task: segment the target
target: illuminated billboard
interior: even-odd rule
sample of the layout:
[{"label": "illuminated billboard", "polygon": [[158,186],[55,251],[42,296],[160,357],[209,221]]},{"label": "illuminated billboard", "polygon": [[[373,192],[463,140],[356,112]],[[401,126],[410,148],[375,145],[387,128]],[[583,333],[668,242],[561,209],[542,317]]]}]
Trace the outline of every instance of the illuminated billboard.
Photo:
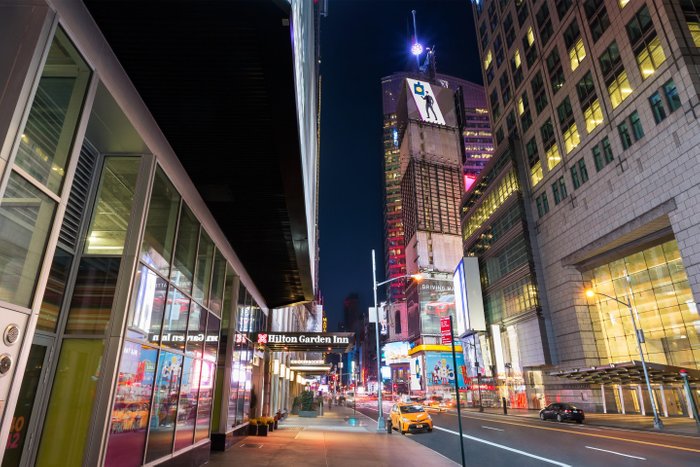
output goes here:
[{"label": "illuminated billboard", "polygon": [[428,386],[441,386],[454,387],[455,377],[457,377],[460,389],[465,387],[464,377],[466,370],[464,362],[464,356],[460,353],[456,354],[457,365],[457,369],[454,368],[452,354],[445,352],[427,352],[425,355],[425,362],[426,380]]},{"label": "illuminated billboard", "polygon": [[457,335],[461,335],[469,331],[485,331],[486,327],[478,261],[477,257],[464,257],[459,263],[454,273],[453,280],[455,296],[455,306],[457,329]]},{"label": "illuminated billboard", "polygon": [[[425,80],[406,78],[401,97],[397,104],[397,117],[399,124],[399,128],[405,128],[408,120],[420,121],[453,127],[457,127],[457,120],[453,90]],[[399,130],[399,141],[402,137],[401,130]]]},{"label": "illuminated billboard", "polygon": [[429,82],[410,79],[407,79],[408,89],[413,98],[421,118],[424,121],[445,125],[446,123],[435,94]]},{"label": "illuminated billboard", "polygon": [[421,334],[440,335],[440,318],[448,316],[455,318],[455,306],[453,286],[452,282],[448,280],[432,279],[425,279],[421,283],[410,286],[407,293],[408,334],[412,338]]}]

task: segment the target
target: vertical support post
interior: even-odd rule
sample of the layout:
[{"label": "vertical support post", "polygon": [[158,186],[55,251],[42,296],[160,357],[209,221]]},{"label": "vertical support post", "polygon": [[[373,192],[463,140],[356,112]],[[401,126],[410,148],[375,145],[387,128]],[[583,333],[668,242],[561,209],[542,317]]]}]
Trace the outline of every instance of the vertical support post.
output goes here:
[{"label": "vertical support post", "polygon": [[[646,414],[645,406],[643,396],[643,392],[641,386],[642,385],[637,385],[637,395],[639,402],[641,415],[645,416]],[[650,396],[652,396],[651,393]]]},{"label": "vertical support post", "polygon": [[450,333],[453,362],[453,366],[455,373],[455,378],[456,400],[457,411],[459,430],[459,436],[461,456],[461,463],[462,467],[466,467],[465,459],[465,455],[463,437],[463,433],[459,392],[459,374],[458,370],[455,350],[453,326],[452,316],[448,316],[450,325]]},{"label": "vertical support post", "polygon": [[700,415],[698,414],[698,410],[692,395],[691,389],[689,383],[687,372],[685,370],[681,370],[681,376],[683,380],[685,392],[688,404],[688,410],[690,417],[695,419],[697,429],[700,431]]},{"label": "vertical support post", "polygon": [[623,389],[622,388],[622,384],[618,385],[618,389],[619,397],[620,401],[621,411],[622,414],[626,414],[625,406]]},{"label": "vertical support post", "polygon": [[603,413],[606,414],[607,414],[607,407],[605,395],[605,385],[603,384],[601,384],[601,394],[603,409]]},{"label": "vertical support post", "polygon": [[661,398],[662,408],[664,415],[664,417],[668,418],[669,417],[668,412],[667,402],[665,396],[665,391],[662,383],[660,386],[660,394]]},{"label": "vertical support post", "polygon": [[373,292],[375,316],[376,320],[375,324],[376,334],[376,346],[377,368],[378,398],[378,409],[377,432],[383,432],[385,429],[385,422],[383,414],[382,391],[381,366],[381,360],[379,340],[379,320],[377,302],[377,290],[376,269],[375,250],[372,248],[372,262],[373,284]]}]

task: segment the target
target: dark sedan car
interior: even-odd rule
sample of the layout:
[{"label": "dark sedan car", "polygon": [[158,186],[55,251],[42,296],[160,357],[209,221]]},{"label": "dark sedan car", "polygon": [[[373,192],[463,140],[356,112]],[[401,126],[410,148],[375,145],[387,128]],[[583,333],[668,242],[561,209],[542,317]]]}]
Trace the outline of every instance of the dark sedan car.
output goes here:
[{"label": "dark sedan car", "polygon": [[541,420],[554,419],[560,422],[565,421],[575,421],[580,424],[584,422],[585,416],[583,410],[571,404],[565,403],[553,403],[541,410],[539,416]]}]

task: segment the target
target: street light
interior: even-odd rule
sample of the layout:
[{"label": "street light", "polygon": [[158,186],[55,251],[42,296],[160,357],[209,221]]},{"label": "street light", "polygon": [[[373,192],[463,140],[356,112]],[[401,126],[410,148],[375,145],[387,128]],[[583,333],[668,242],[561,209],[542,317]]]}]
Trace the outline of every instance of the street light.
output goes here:
[{"label": "street light", "polygon": [[663,423],[659,417],[650,381],[647,367],[642,347],[644,341],[643,330],[637,327],[637,322],[639,318],[637,311],[632,306],[632,302],[631,279],[627,273],[626,276],[628,291],[626,295],[626,303],[616,298],[603,293],[594,291],[592,288],[585,291],[587,297],[591,298],[597,295],[601,295],[617,302],[627,307],[630,313],[631,319],[633,324],[646,383],[649,394],[653,412],[654,418],[653,424],[655,429],[659,430],[663,430]]},{"label": "street light", "polygon": [[376,276],[376,269],[375,250],[372,248],[373,289],[374,305],[375,314],[376,338],[377,368],[378,396],[378,409],[377,432],[383,432],[385,429],[385,422],[383,414],[382,397],[381,359],[379,340],[379,324],[377,304],[377,289],[378,287],[400,279],[412,278],[418,281],[422,280],[422,275],[418,274],[395,277],[379,283],[377,283]]}]

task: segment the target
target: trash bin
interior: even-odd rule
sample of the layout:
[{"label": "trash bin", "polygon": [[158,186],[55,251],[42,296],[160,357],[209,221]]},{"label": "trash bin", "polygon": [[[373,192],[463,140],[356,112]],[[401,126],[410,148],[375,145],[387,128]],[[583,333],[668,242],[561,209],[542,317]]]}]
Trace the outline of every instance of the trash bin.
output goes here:
[{"label": "trash bin", "polygon": [[503,414],[506,415],[507,415],[507,401],[505,397],[503,397],[502,400],[503,410]]},{"label": "trash bin", "polygon": [[391,419],[389,416],[386,420],[386,429],[388,434],[392,434],[392,424]]}]

